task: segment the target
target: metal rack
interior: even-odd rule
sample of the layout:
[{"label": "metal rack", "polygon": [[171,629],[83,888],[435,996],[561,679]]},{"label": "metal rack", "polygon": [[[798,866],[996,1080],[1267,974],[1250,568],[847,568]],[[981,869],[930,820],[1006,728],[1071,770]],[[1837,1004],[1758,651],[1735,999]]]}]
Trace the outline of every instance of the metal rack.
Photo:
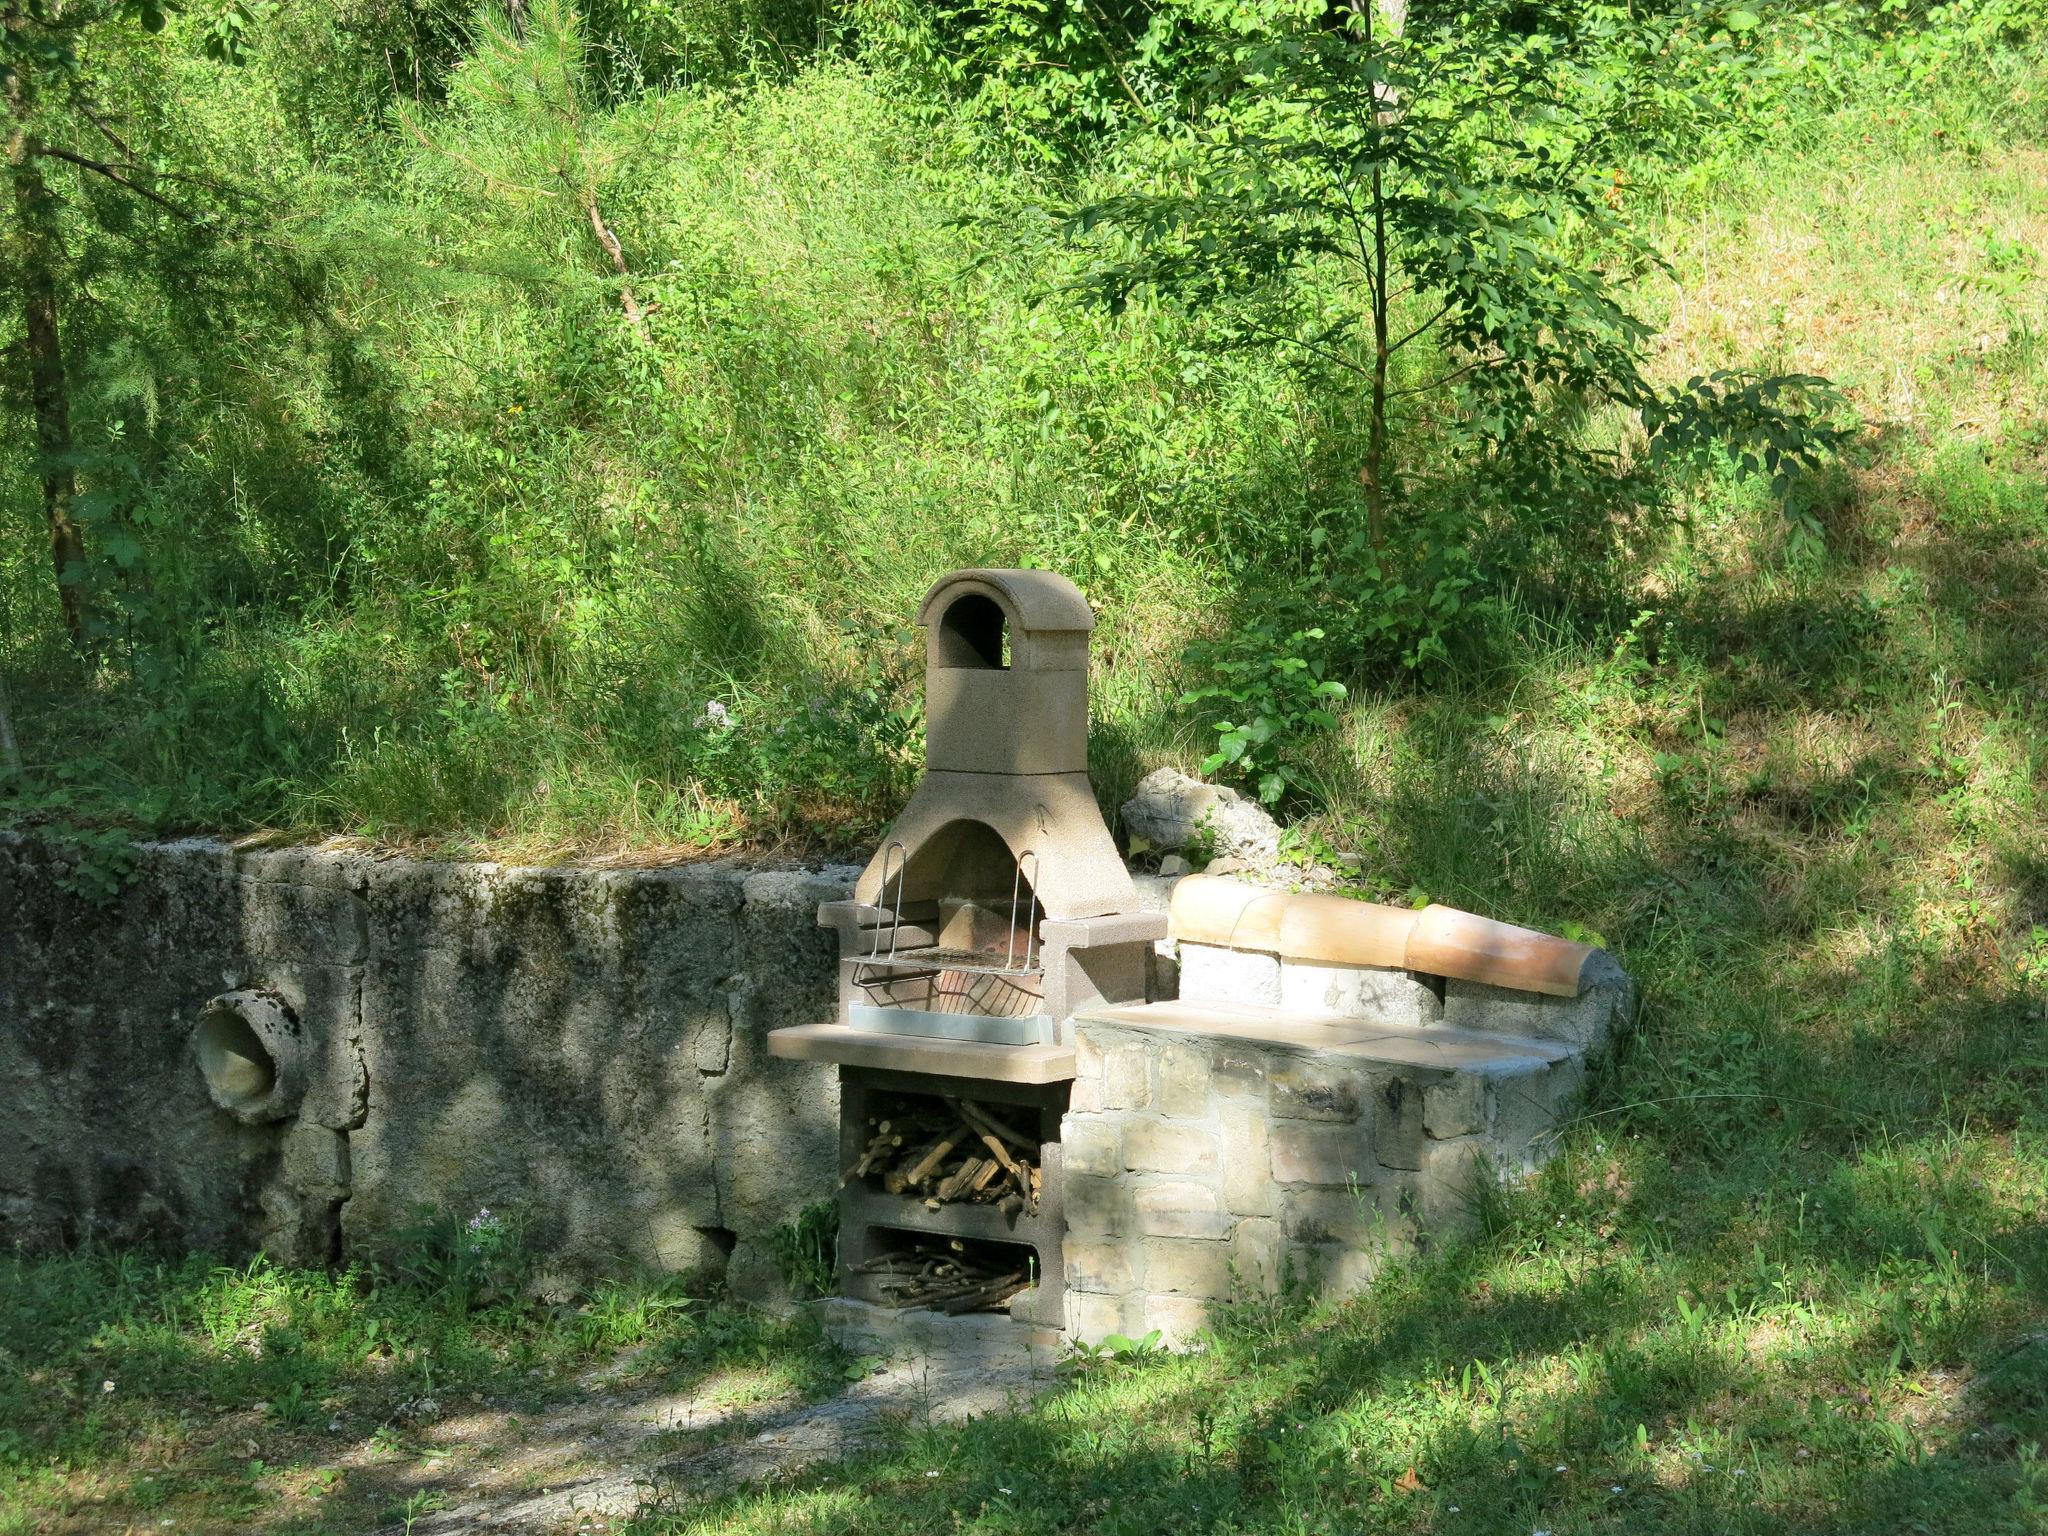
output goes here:
[{"label": "metal rack", "polygon": [[848,1022],[858,1030],[1017,1045],[1053,1043],[1054,1022],[1044,1010],[1042,957],[1037,938],[1039,855],[1029,848],[1018,854],[1004,952],[929,945],[900,949],[907,857],[902,842],[893,842],[884,849],[881,892],[888,918],[875,925],[868,951],[852,961],[852,986],[868,1000],[850,1005]]}]

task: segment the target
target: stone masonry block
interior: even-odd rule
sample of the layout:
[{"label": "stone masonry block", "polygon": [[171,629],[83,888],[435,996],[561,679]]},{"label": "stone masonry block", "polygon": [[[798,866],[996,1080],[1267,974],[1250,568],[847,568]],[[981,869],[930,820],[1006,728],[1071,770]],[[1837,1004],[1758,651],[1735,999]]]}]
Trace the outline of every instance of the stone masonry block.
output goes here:
[{"label": "stone masonry block", "polygon": [[1133,1171],[1199,1175],[1215,1173],[1219,1164],[1215,1132],[1206,1126],[1140,1120],[1130,1124],[1123,1133],[1125,1165]]},{"label": "stone masonry block", "polygon": [[1287,1236],[1295,1246],[1338,1245],[1353,1247],[1386,1242],[1404,1230],[1404,1218],[1400,1210],[1400,1192],[1397,1188],[1362,1184],[1351,1189],[1297,1188],[1285,1192],[1282,1221]]},{"label": "stone masonry block", "polygon": [[1207,1327],[1209,1308],[1201,1299],[1186,1296],[1153,1294],[1142,1297],[1138,1303],[1140,1337],[1158,1330],[1163,1346],[1172,1349],[1186,1348]]},{"label": "stone masonry block", "polygon": [[1123,1168],[1118,1118],[1093,1115],[1070,1114],[1062,1121],[1061,1136],[1065,1171],[1070,1175],[1095,1175],[1109,1177],[1119,1174]]},{"label": "stone masonry block", "polygon": [[1138,1244],[1144,1285],[1150,1292],[1200,1297],[1215,1300],[1228,1299],[1232,1292],[1231,1251],[1227,1242],[1160,1237],[1144,1239]]},{"label": "stone masonry block", "polygon": [[1390,1169],[1415,1170],[1420,1168],[1424,1135],[1424,1089],[1418,1082],[1403,1076],[1393,1074],[1384,1081],[1375,1097],[1374,1129],[1374,1150],[1379,1164]]},{"label": "stone masonry block", "polygon": [[1425,1132],[1431,1139],[1448,1140],[1472,1134],[1484,1129],[1486,1079],[1477,1073],[1460,1072],[1446,1081],[1427,1085],[1423,1094],[1423,1117]]},{"label": "stone masonry block", "polygon": [[1232,1002],[1256,1004],[1277,1004],[1281,1002],[1281,965],[1278,955],[1183,942],[1180,948],[1180,999],[1187,1002]]},{"label": "stone masonry block", "polygon": [[1221,1208],[1216,1191],[1204,1184],[1178,1179],[1143,1179],[1135,1185],[1132,1196],[1137,1229],[1147,1236],[1220,1239],[1229,1235],[1237,1219]]},{"label": "stone masonry block", "polygon": [[1284,958],[1281,971],[1281,1004],[1289,1009],[1371,1019],[1404,1026],[1418,1027],[1440,1021],[1444,1005],[1433,987],[1406,970],[1327,964]]},{"label": "stone masonry block", "polygon": [[1453,1026],[1568,1042],[1597,1057],[1619,1030],[1627,1026],[1634,1013],[1636,991],[1632,978],[1605,952],[1597,952],[1587,960],[1582,976],[1586,989],[1571,999],[1500,988],[1454,978],[1446,980],[1443,1022]]},{"label": "stone masonry block", "polygon": [[1423,1227],[1434,1234],[1451,1231],[1468,1224],[1474,1213],[1477,1181],[1491,1177],[1482,1137],[1475,1135],[1453,1139],[1429,1141],[1424,1148],[1423,1166],[1414,1183],[1411,1204]]},{"label": "stone masonry block", "polygon": [[1142,1315],[1137,1297],[1123,1293],[1101,1294],[1078,1291],[1070,1288],[1065,1296],[1065,1308],[1068,1330],[1075,1341],[1095,1345],[1114,1335],[1133,1336],[1130,1331]]},{"label": "stone masonry block", "polygon": [[1306,1122],[1278,1122],[1271,1128],[1271,1166],[1273,1178],[1280,1183],[1343,1186],[1349,1181],[1371,1182],[1376,1168],[1371,1141],[1360,1127],[1324,1125]]},{"label": "stone masonry block", "polygon": [[1276,1218],[1258,1217],[1239,1221],[1230,1236],[1232,1264],[1240,1289],[1256,1297],[1278,1294],[1286,1261],[1287,1247],[1284,1226]]},{"label": "stone masonry block", "polygon": [[1157,1089],[1154,1103],[1159,1112],[1170,1118],[1199,1119],[1207,1116],[1211,1104],[1210,1085],[1211,1077],[1210,1052],[1202,1042],[1166,1040],[1162,1042],[1157,1060]]},{"label": "stone masonry block", "polygon": [[1209,1050],[1209,1087],[1219,1100],[1259,1104],[1262,1113],[1267,1102],[1267,1069],[1271,1055],[1254,1046],[1234,1041],[1220,1040],[1211,1044]]},{"label": "stone masonry block", "polygon": [[1383,1248],[1357,1248],[1325,1247],[1313,1251],[1310,1258],[1321,1292],[1337,1298],[1356,1295],[1369,1288],[1386,1262],[1387,1250]]},{"label": "stone masonry block", "polygon": [[1271,1112],[1275,1118],[1354,1124],[1369,1116],[1372,1083],[1368,1072],[1361,1066],[1352,1063],[1291,1056],[1276,1057],[1269,1075]]},{"label": "stone masonry block", "polygon": [[1127,1182],[1121,1177],[1070,1176],[1064,1182],[1065,1217],[1070,1232],[1090,1236],[1120,1236],[1132,1231],[1132,1216]]},{"label": "stone masonry block", "polygon": [[1081,1081],[1095,1086],[1091,1102],[1103,1109],[1145,1110],[1151,1104],[1152,1061],[1157,1049],[1149,1039],[1122,1031],[1084,1027],[1076,1031],[1076,1067]]},{"label": "stone masonry block", "polygon": [[1493,1079],[1489,1142],[1491,1154],[1505,1171],[1529,1172],[1547,1159],[1555,1144],[1556,1134],[1570,1112],[1584,1078],[1583,1062],[1577,1058],[1567,1058],[1544,1069],[1512,1076],[1504,1075]]},{"label": "stone masonry block", "polygon": [[1070,1234],[1063,1242],[1065,1282],[1070,1289],[1089,1292],[1124,1294],[1136,1289],[1130,1248],[1122,1242],[1087,1240]]},{"label": "stone masonry block", "polygon": [[1224,1208],[1241,1216],[1269,1216],[1277,1213],[1277,1193],[1272,1171],[1269,1124],[1265,1111],[1257,1106],[1225,1102],[1218,1110],[1218,1133],[1222,1158],[1221,1190]]}]

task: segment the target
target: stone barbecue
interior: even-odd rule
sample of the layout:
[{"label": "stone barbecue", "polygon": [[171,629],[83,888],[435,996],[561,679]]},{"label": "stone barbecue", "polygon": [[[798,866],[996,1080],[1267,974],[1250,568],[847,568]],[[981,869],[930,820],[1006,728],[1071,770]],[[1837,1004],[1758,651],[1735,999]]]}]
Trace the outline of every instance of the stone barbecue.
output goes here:
[{"label": "stone barbecue", "polygon": [[839,1065],[840,1281],[858,1302],[953,1312],[1005,1308],[1020,1321],[1090,1342],[1116,1333],[1188,1338],[1216,1303],[1293,1284],[1349,1290],[1366,1282],[1386,1255],[1457,1223],[1475,1179],[1533,1168],[1594,1058],[1633,1006],[1631,981],[1603,951],[1438,906],[1417,912],[1197,875],[1178,882],[1166,911],[1143,910],[1086,775],[1089,604],[1064,577],[1038,570],[961,570],[937,581],[917,614],[927,634],[927,773],[848,899],[818,909],[839,947],[837,1017],[772,1032],[773,1055]]}]

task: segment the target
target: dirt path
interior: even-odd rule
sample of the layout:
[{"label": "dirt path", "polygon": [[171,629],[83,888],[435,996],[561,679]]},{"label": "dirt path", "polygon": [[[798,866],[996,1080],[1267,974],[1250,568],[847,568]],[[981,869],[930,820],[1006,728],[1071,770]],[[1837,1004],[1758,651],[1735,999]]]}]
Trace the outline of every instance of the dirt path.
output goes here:
[{"label": "dirt path", "polygon": [[[440,1506],[412,1521],[411,1536],[450,1536],[473,1531],[538,1536],[607,1529],[615,1520],[649,1504],[678,1508],[742,1482],[763,1480],[845,1454],[898,1428],[1011,1411],[1049,1385],[1021,1353],[1010,1360],[963,1352],[945,1356],[925,1354],[890,1362],[833,1397],[809,1403],[774,1401],[738,1408],[709,1396],[612,1394],[519,1427],[517,1448],[436,1479]],[[452,1417],[433,1427],[437,1443],[506,1446],[509,1436],[501,1414]],[[397,1536],[405,1525],[384,1528]]]}]

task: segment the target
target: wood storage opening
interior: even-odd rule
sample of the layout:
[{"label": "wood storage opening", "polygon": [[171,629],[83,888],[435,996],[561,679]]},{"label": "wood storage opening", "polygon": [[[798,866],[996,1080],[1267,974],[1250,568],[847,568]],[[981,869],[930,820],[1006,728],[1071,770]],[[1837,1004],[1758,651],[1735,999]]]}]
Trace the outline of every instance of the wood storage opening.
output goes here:
[{"label": "wood storage opening", "polygon": [[1059,1327],[1064,1320],[1059,1125],[1067,1107],[1068,1084],[1027,1085],[847,1067],[842,1068],[839,1275],[843,1294],[880,1305],[949,1311],[1004,1310],[1023,1320]]}]

